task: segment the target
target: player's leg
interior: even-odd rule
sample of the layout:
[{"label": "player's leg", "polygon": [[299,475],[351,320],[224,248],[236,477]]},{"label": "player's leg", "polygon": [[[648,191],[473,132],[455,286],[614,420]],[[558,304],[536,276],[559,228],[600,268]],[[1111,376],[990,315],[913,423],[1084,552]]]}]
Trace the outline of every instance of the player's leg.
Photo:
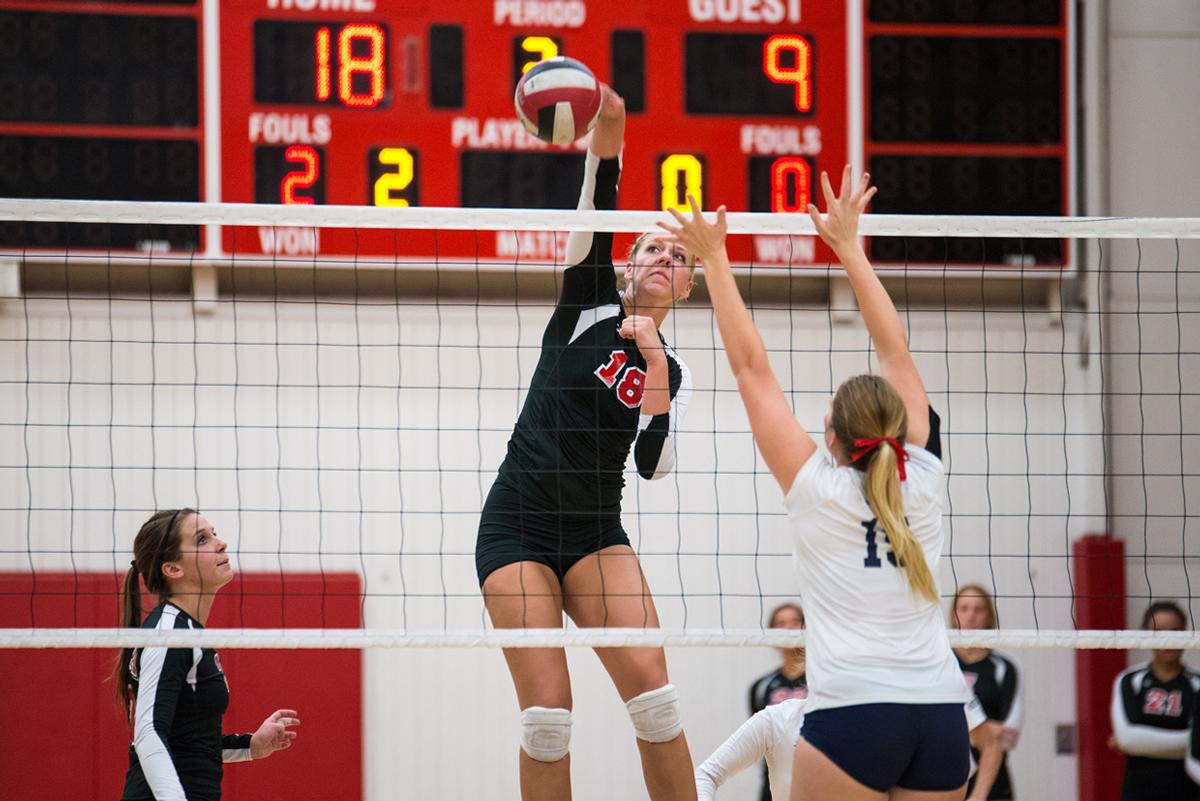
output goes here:
[{"label": "player's leg", "polygon": [[790,801],[882,801],[888,798],[888,793],[874,790],[859,782],[843,770],[831,759],[802,737],[797,741],[793,763],[793,775]]},{"label": "player's leg", "polygon": [[[504,655],[513,679],[522,716],[522,744],[519,755],[521,796],[524,801],[561,801],[570,798],[570,759],[567,750],[570,734],[572,699],[565,652],[559,648],[531,649],[504,649]],[[526,561],[507,564],[491,572],[484,581],[483,592],[489,615],[495,628],[562,628],[562,590],[554,572],[541,563]]]},{"label": "player's leg", "polygon": [[[638,734],[637,741],[648,793],[652,801],[677,801],[697,798],[692,761],[680,723],[674,687],[669,685],[664,651],[660,648],[596,648],[596,652],[629,710]],[[567,570],[563,583],[565,610],[580,628],[605,627],[658,628],[659,622],[653,600],[634,551],[627,545],[613,545],[584,557]]]},{"label": "player's leg", "polygon": [[890,801],[961,801],[965,798],[966,790],[966,785],[958,789],[949,791],[923,791],[894,788],[889,795]]}]

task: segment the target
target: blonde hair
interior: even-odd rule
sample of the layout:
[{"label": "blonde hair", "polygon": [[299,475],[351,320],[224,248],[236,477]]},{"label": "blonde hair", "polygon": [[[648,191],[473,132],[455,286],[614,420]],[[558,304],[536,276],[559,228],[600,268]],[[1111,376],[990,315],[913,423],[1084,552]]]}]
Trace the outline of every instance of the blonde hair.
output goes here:
[{"label": "blonde hair", "polygon": [[[899,567],[906,568],[909,585],[913,593],[935,603],[939,601],[936,584],[919,542],[906,522],[898,472],[898,453],[886,443],[881,444],[851,464],[865,474],[864,493],[879,526],[887,536]],[[843,382],[833,398],[830,423],[847,460],[854,456],[856,440],[883,437],[893,438],[903,447],[908,415],[901,398],[886,380],[874,375],[860,375]]]},{"label": "blonde hair", "polygon": [[994,602],[990,593],[979,584],[968,584],[960,587],[955,594],[951,605],[950,618],[950,624],[952,628],[959,629],[960,625],[957,614],[957,602],[964,596],[970,595],[979,597],[983,600],[987,614],[986,629],[995,629],[997,625],[997,616]]}]

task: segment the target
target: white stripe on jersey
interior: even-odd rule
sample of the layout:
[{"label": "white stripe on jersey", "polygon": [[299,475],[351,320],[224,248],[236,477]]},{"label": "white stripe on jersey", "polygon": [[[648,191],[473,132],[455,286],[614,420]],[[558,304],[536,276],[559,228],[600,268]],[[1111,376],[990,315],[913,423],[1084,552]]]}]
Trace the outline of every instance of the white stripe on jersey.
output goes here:
[{"label": "white stripe on jersey", "polygon": [[[668,428],[654,473],[650,477],[651,481],[660,479],[670,474],[676,463],[676,435],[690,403],[694,390],[692,375],[690,369],[673,348],[664,344],[664,350],[668,357],[674,361],[680,370],[680,383],[675,396],[671,398],[669,411]],[[648,427],[655,416],[642,413],[639,418],[638,429],[639,433]]]},{"label": "white stripe on jersey", "polygon": [[575,328],[568,343],[571,344],[590,328],[602,321],[619,315],[621,308],[619,304],[607,304],[582,310],[579,314]]},{"label": "white stripe on jersey", "polygon": [[[601,159],[589,150],[586,155],[585,162],[584,178],[578,203],[577,210],[595,210],[594,199],[596,176]],[[573,231],[569,233],[565,254],[565,264],[569,266],[580,263],[591,249],[594,234],[590,231]],[[600,254],[605,257],[610,254]]]},{"label": "white stripe on jersey", "polygon": [[[138,691],[135,709],[133,744],[147,784],[158,801],[186,801],[186,797],[174,765],[167,743],[159,736],[154,727],[155,703],[162,670],[168,649],[159,647],[149,647],[142,650],[138,662]],[[175,628],[178,610],[169,604],[165,604],[157,624],[156,630],[171,630]]]}]

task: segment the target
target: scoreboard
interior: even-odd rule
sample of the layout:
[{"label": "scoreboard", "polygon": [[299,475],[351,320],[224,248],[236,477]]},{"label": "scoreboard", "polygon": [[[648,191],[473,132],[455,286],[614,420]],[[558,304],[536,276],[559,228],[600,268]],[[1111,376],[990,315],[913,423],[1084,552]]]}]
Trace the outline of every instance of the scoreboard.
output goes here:
[{"label": "scoreboard", "polygon": [[[625,0],[151,0],[89,3],[0,1],[0,196],[396,206],[574,208],[587,139],[565,148],[545,144],[524,131],[513,111],[514,86],[524,70],[543,58],[566,54],[587,64],[625,98],[628,115],[620,199],[622,209],[683,208],[689,192],[708,210],[722,203],[734,211],[804,213],[820,170],[836,171],[847,161],[871,171],[881,190],[873,208],[892,213],[1065,214],[1072,210],[1071,55],[1073,28],[1066,0]],[[154,235],[175,249],[202,246],[208,255],[268,255],[389,261],[403,256],[545,261],[562,252],[562,237],[496,232],[395,235],[385,230],[220,228],[218,234],[186,228]],[[812,238],[757,235],[733,243],[734,260],[768,264],[825,263],[829,255]],[[11,229],[0,230],[0,244],[20,236],[36,244],[133,246],[114,234],[66,226]],[[1053,241],[993,244],[985,259],[1061,264],[1062,245]],[[872,255],[884,260],[944,260],[943,244],[876,239]],[[955,258],[980,261],[969,242]]]}]

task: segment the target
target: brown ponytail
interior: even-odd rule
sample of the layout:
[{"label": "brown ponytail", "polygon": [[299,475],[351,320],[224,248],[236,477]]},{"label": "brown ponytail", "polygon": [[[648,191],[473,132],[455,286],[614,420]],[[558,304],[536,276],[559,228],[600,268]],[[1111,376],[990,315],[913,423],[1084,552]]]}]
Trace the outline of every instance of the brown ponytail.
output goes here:
[{"label": "brown ponytail", "polygon": [[[124,577],[119,622],[120,627],[139,628],[142,622],[141,582],[144,581],[148,591],[160,596],[167,594],[169,589],[161,568],[165,562],[178,561],[182,555],[180,543],[180,524],[196,510],[188,508],[158,511],[144,523],[135,539],[133,547],[134,558]],[[116,668],[118,700],[128,720],[131,714],[133,673],[131,662],[135,649],[127,648],[121,650]]]},{"label": "brown ponytail", "polygon": [[[882,442],[850,463],[864,474],[864,494],[881,530],[885,532],[899,566],[905,568],[910,588],[913,593],[935,603],[939,601],[936,583],[925,559],[922,548],[905,520],[899,473],[901,465],[897,451],[886,442]],[[902,449],[907,428],[907,413],[902,400],[887,381],[878,376],[862,375],[844,381],[833,398],[830,423],[847,461],[854,456],[856,439],[892,438]]]}]

